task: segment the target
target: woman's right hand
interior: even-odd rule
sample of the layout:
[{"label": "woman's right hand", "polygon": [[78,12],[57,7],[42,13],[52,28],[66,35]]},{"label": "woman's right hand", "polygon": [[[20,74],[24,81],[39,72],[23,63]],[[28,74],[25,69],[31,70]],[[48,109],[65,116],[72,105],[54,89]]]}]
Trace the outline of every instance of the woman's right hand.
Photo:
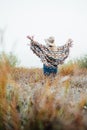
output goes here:
[{"label": "woman's right hand", "polygon": [[32,41],[34,41],[34,36],[29,36],[28,34],[27,38]]}]

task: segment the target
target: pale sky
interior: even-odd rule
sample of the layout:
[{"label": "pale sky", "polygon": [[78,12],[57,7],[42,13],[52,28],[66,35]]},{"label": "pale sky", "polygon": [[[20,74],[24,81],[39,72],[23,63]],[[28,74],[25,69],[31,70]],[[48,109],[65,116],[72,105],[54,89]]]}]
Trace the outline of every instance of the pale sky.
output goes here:
[{"label": "pale sky", "polygon": [[[3,47],[6,52],[10,52],[10,51],[14,52],[21,61],[21,66],[30,67],[42,67],[42,64],[39,58],[34,54],[32,52],[27,45],[28,42],[29,44],[29,40],[25,37],[28,35],[33,35],[35,36],[35,40],[39,42],[40,43],[45,44],[44,39],[49,37],[50,36],[54,36],[55,38],[55,42],[58,47],[58,45],[60,46],[65,44],[68,38],[72,38],[74,42],[73,43],[73,48],[71,48],[70,54],[67,60],[66,61],[70,60],[73,58],[78,57],[84,54],[86,54],[87,48],[87,0],[0,0],[0,29],[4,29],[6,30],[4,36],[5,41],[3,42],[5,43],[4,47]],[[0,52],[1,50],[2,44],[1,46],[0,44]]]}]

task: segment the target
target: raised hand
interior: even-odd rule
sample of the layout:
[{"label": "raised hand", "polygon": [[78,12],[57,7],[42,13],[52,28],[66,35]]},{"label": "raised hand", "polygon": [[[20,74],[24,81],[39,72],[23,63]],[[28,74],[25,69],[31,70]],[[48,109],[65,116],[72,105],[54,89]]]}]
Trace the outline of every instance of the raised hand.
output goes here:
[{"label": "raised hand", "polygon": [[68,42],[67,42],[70,48],[71,47],[74,45],[72,44],[73,40],[72,39],[68,39]]},{"label": "raised hand", "polygon": [[29,36],[28,34],[27,38],[32,41],[34,41],[34,36]]}]

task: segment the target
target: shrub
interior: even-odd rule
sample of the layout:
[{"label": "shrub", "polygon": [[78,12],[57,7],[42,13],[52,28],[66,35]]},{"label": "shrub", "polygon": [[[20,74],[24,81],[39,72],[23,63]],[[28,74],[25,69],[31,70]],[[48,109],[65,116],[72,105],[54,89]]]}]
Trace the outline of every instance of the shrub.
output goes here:
[{"label": "shrub", "polygon": [[76,61],[80,68],[87,68],[87,55],[85,55],[83,56],[76,60]]},{"label": "shrub", "polygon": [[0,63],[5,62],[6,62],[12,67],[14,67],[18,65],[19,63],[19,62],[16,56],[11,52],[8,54],[7,54],[3,52],[3,53],[0,54]]},{"label": "shrub", "polygon": [[76,63],[72,61],[69,62],[65,64],[60,67],[60,75],[66,76],[64,75],[70,75],[68,74],[73,75],[74,73],[74,71],[77,67]]}]

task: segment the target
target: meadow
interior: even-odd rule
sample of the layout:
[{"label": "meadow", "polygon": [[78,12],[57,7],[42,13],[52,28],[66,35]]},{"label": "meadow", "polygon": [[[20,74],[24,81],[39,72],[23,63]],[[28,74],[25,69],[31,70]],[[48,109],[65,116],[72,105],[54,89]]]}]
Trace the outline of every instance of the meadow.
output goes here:
[{"label": "meadow", "polygon": [[[71,61],[63,65],[59,66],[58,70],[58,74],[54,77],[52,75],[48,77],[44,76],[41,68],[28,68],[18,67],[15,65],[16,61],[13,57],[12,61],[10,62],[7,56],[3,55],[0,59],[0,130],[87,130],[87,56],[83,56],[82,58]],[[15,63],[13,64],[10,63]]]}]

